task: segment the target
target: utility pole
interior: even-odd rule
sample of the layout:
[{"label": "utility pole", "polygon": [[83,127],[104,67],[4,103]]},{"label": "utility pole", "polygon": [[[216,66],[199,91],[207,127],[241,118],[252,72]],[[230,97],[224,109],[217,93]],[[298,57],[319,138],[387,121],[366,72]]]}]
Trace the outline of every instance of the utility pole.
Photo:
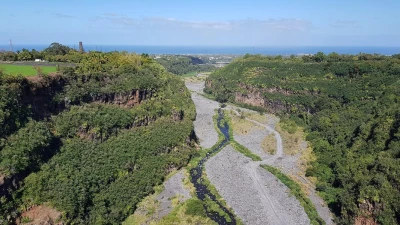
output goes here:
[{"label": "utility pole", "polygon": [[12,39],[9,40],[10,44],[10,51],[13,52],[13,50]]}]

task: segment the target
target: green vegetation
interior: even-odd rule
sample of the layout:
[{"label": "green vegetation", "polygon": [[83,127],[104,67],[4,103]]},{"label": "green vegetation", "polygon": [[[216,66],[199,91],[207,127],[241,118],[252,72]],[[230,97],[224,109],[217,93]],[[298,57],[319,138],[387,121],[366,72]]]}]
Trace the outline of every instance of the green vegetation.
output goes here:
[{"label": "green vegetation", "polygon": [[185,78],[189,77],[193,77],[197,75],[199,73],[195,71],[196,72],[191,72],[181,75],[183,77],[187,77]]},{"label": "green vegetation", "polygon": [[14,75],[33,76],[44,74],[47,74],[56,72],[56,67],[54,66],[39,66],[39,67],[24,65],[23,65],[3,64],[0,64],[0,70],[3,70],[4,73]]},{"label": "green vegetation", "polygon": [[201,59],[193,56],[164,56],[155,60],[158,62],[162,65],[170,72],[177,75],[186,77],[193,76],[200,72],[207,72],[215,70],[215,66],[207,64]]},{"label": "green vegetation", "polygon": [[195,109],[189,93],[181,79],[168,73],[164,68],[147,57],[123,53],[87,53],[82,56],[87,61],[74,68],[62,68],[56,76],[41,76],[33,81],[20,76],[10,76],[0,73],[0,168],[0,176],[4,176],[16,183],[1,188],[0,211],[0,224],[13,224],[23,211],[33,205],[49,204],[63,214],[62,221],[68,224],[120,224],[135,211],[137,203],[154,191],[153,187],[162,183],[169,170],[186,166],[194,152],[193,121],[195,117]]},{"label": "green vegetation", "polygon": [[186,214],[194,216],[206,217],[206,213],[202,205],[203,204],[200,200],[193,198],[187,201],[189,202],[186,203],[187,207],[185,213],[186,211]]},{"label": "green vegetation", "polygon": [[[352,55],[339,55],[335,53],[327,55],[320,53],[314,56],[284,58],[278,60],[272,57],[254,56],[248,55],[213,73],[206,82],[205,92],[213,95],[220,101],[243,102],[238,96],[249,98],[249,94],[260,95],[264,101],[263,108],[268,111],[278,113],[304,127],[317,159],[307,168],[307,175],[317,178],[317,189],[336,215],[338,224],[353,224],[357,216],[371,215],[376,222],[382,224],[395,224],[399,222],[400,214],[400,180],[398,175],[400,171],[399,151],[400,147],[400,78],[400,59],[396,56],[370,55],[366,54]],[[292,125],[283,127],[290,133]]]},{"label": "green vegetation", "polygon": [[[78,139],[71,139],[61,148],[60,153],[53,157],[47,164],[42,167],[40,172],[32,174],[25,179],[26,188],[24,194],[24,201],[40,203],[50,201],[58,209],[67,213],[67,218],[74,218],[74,221],[87,221],[91,223],[111,223],[120,222],[133,212],[135,205],[143,198],[151,192],[154,185],[161,183],[169,166],[182,167],[189,159],[191,150],[182,145],[176,147],[177,143],[183,143],[190,133],[192,127],[183,123],[174,123],[169,119],[161,119],[146,127],[140,127],[127,131],[100,144]],[[63,201],[53,201],[58,199]]]},{"label": "green vegetation", "polygon": [[260,166],[268,171],[278,178],[278,179],[290,189],[290,193],[296,197],[296,198],[300,203],[304,209],[310,220],[311,224],[316,225],[321,225],[325,224],[325,223],[322,218],[320,218],[317,211],[312,203],[303,192],[301,189],[300,185],[295,182],[287,176],[277,169],[271,166],[265,165],[260,165]]},{"label": "green vegetation", "polygon": [[14,134],[9,136],[0,153],[1,157],[0,167],[3,175],[10,176],[20,173],[27,170],[30,171],[35,170],[37,166],[42,164],[46,157],[47,157],[52,153],[51,147],[57,147],[52,145],[54,137],[45,123],[41,122],[29,121],[25,127],[20,129]]},{"label": "green vegetation", "polygon": [[[217,224],[206,216],[205,211],[203,207],[203,202],[198,199],[194,197],[179,205],[173,209],[171,213],[164,217],[158,222],[151,222],[150,224],[164,225],[165,224],[177,225],[182,224],[199,224],[212,225]],[[130,224],[128,220],[124,225],[136,224],[138,223],[131,223]]]},{"label": "green vegetation", "polygon": [[234,140],[233,139],[230,143],[231,146],[237,151],[241,153],[245,156],[250,158],[254,161],[262,161],[261,157],[253,153],[248,149]]}]

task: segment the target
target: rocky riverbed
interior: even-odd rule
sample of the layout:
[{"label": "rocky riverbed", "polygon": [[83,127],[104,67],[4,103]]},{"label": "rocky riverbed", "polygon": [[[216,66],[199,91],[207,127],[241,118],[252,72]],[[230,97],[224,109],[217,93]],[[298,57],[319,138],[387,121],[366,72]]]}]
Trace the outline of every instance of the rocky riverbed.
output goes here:
[{"label": "rocky riverbed", "polygon": [[269,172],[259,167],[259,163],[254,162],[240,153],[234,150],[231,146],[227,146],[226,148],[206,162],[206,173],[208,178],[217,189],[219,193],[233,209],[245,224],[264,224],[278,225],[299,224],[311,224],[304,210],[294,196],[290,196],[290,190]]},{"label": "rocky riverbed", "polygon": [[[245,224],[311,224],[304,210],[296,199],[289,194],[289,189],[274,176],[267,171],[259,167],[260,164],[268,164],[280,168],[284,172],[290,175],[298,173],[297,167],[298,155],[291,156],[283,154],[282,140],[279,133],[275,131],[274,126],[277,121],[273,119],[269,120],[265,123],[245,118],[256,126],[262,127],[264,129],[253,129],[249,134],[243,135],[234,134],[235,139],[254,153],[262,157],[263,162],[255,162],[234,150],[231,146],[228,146],[215,156],[207,161],[205,167],[207,176],[227,203],[232,208],[236,215],[240,217]],[[204,82],[187,82],[186,85],[192,92],[192,98],[196,106],[197,116],[195,123],[195,131],[200,140],[200,143],[203,148],[208,148],[214,145],[218,140],[218,135],[214,127],[212,118],[215,113],[215,109],[219,108],[219,103],[208,99],[202,96],[204,86]],[[328,225],[333,223],[329,210],[324,204],[313,188],[311,188],[308,194],[319,214],[325,221]],[[275,155],[271,155],[263,151],[261,144],[264,138],[272,132],[277,141],[277,150]],[[225,109],[232,111],[239,110],[243,112],[251,113],[253,111],[233,106],[229,106]],[[300,176],[299,181],[311,184],[304,176]]]},{"label": "rocky riverbed", "polygon": [[218,139],[218,134],[214,126],[213,117],[215,114],[215,110],[219,108],[219,103],[208,99],[200,95],[204,87],[204,83],[188,83],[187,81],[186,85],[188,89],[192,91],[192,99],[196,107],[196,121],[194,121],[194,126],[196,135],[199,139],[201,147],[206,148],[210,148],[217,143]]}]

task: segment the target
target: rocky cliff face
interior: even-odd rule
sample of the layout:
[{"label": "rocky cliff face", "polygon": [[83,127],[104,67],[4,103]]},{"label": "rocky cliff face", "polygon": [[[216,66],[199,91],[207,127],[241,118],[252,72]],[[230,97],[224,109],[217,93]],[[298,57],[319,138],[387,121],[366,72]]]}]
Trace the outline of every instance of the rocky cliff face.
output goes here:
[{"label": "rocky cliff face", "polygon": [[263,95],[264,92],[275,93],[279,93],[285,95],[290,95],[291,93],[290,91],[276,88],[260,89],[245,85],[238,86],[243,90],[243,92],[239,91],[235,92],[234,101],[240,103],[258,107],[261,107],[265,109],[270,113],[286,112],[290,112],[291,106],[279,100],[273,100],[265,98]]},{"label": "rocky cliff face", "polygon": [[267,112],[272,113],[286,112],[290,112],[291,108],[291,106],[282,102],[283,101],[277,100],[273,100],[267,99],[263,97],[261,91],[244,93],[236,92],[235,95],[235,102],[236,102],[253,106],[257,107],[261,107],[267,110]]},{"label": "rocky cliff face", "polygon": [[[282,95],[287,96],[298,94],[313,94],[307,91],[296,93],[292,90],[274,87],[266,88],[258,88],[248,85],[242,83],[238,85],[239,91],[234,92],[234,101],[238,103],[246,104],[252,106],[264,108],[267,112],[272,113],[278,113],[282,112],[286,113],[291,112],[293,106],[284,102],[280,100],[274,100],[264,97],[264,93],[277,93]],[[213,90],[213,81],[208,78],[205,82],[205,88]],[[300,106],[296,106],[296,108],[303,108]]]},{"label": "rocky cliff face", "polygon": [[139,105],[142,101],[151,97],[152,96],[152,92],[144,90],[132,90],[131,92],[122,94],[120,93],[105,94],[98,96],[92,96],[91,102],[94,102],[108,104],[113,104],[128,108],[130,108],[136,105]]},{"label": "rocky cliff face", "polygon": [[[66,109],[70,105],[82,103],[80,102],[70,102],[68,98],[66,98],[61,101],[54,101],[54,98],[57,94],[62,92],[66,84],[66,82],[62,76],[57,75],[39,79],[27,79],[23,84],[23,92],[21,98],[22,105],[29,105],[30,109],[32,110],[33,118],[38,119],[43,119],[55,114],[59,113]],[[98,103],[118,105],[122,107],[129,108],[139,105],[142,101],[152,97],[153,93],[148,90],[141,90],[135,89],[127,93],[112,93],[96,95],[95,94],[91,94],[83,99],[83,102],[90,103]]]}]

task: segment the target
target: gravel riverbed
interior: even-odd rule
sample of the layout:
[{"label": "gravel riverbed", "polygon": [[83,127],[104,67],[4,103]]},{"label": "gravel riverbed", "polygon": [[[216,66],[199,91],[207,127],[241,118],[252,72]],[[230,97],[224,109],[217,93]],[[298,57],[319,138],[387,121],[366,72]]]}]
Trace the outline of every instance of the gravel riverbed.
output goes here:
[{"label": "gravel riverbed", "polygon": [[217,189],[219,193],[233,209],[236,214],[240,217],[245,224],[257,225],[258,224],[284,225],[293,224],[311,224],[304,210],[294,196],[289,195],[290,190],[274,176],[266,170],[259,167],[259,163],[254,162],[233,149],[231,146],[228,146],[219,153],[207,161],[205,167],[207,176],[212,183]]},{"label": "gravel riverbed", "polygon": [[213,117],[215,114],[215,110],[219,108],[219,103],[208,99],[198,94],[198,93],[202,93],[202,89],[204,88],[204,83],[186,83],[187,88],[192,91],[192,99],[196,107],[196,121],[194,121],[194,126],[195,132],[200,142],[201,147],[206,148],[210,148],[218,142],[218,134],[214,126]]},{"label": "gravel riverbed", "polygon": [[[287,225],[296,224],[310,224],[308,217],[295,197],[289,195],[289,189],[274,176],[266,170],[258,166],[261,164],[268,164],[281,169],[284,173],[291,174],[295,174],[297,170],[297,164],[298,156],[288,156],[283,154],[282,147],[279,147],[276,155],[271,155],[263,151],[261,144],[264,138],[272,132],[281,137],[274,129],[276,120],[268,120],[268,124],[261,124],[256,121],[252,121],[256,124],[265,128],[261,131],[257,129],[247,135],[234,135],[235,140],[245,146],[256,154],[262,157],[263,162],[255,162],[234,150],[232,147],[228,146],[215,156],[209,159],[205,165],[207,176],[227,203],[242,220],[246,224],[278,224],[283,224]],[[186,85],[192,92],[192,98],[196,106],[197,116],[194,124],[196,134],[200,141],[200,145],[204,148],[211,148],[218,140],[218,134],[215,130],[212,117],[215,115],[215,109],[219,109],[219,103],[208,99],[202,96],[204,86],[204,82],[187,82]],[[329,210],[324,204],[322,200],[316,193],[313,188],[308,194],[311,200],[317,209],[318,213],[325,221],[329,225],[334,224]],[[239,109],[246,112],[256,112],[249,110],[229,105],[226,110],[235,110]],[[305,177],[301,176],[300,180],[310,183]]]}]

